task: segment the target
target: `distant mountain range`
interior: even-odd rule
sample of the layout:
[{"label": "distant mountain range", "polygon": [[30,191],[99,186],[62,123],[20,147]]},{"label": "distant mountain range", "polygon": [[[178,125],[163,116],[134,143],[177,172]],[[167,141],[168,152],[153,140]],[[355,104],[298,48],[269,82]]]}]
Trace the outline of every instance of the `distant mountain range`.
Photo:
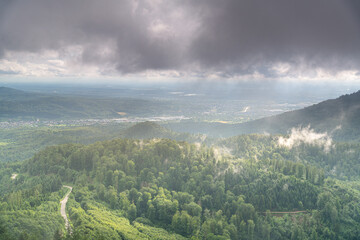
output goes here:
[{"label": "distant mountain range", "polygon": [[28,100],[34,98],[41,97],[42,95],[40,94],[24,92],[25,91],[18,90],[11,88],[4,87],[0,87],[0,101],[11,101],[18,100],[16,101],[23,100]]},{"label": "distant mountain range", "polygon": [[148,100],[128,98],[98,98],[69,95],[44,94],[27,92],[5,87],[0,87],[0,120],[30,120],[39,119],[67,119],[90,118],[111,118],[129,116],[145,116],[148,114],[161,114],[165,109],[169,109],[168,103],[164,101]]}]

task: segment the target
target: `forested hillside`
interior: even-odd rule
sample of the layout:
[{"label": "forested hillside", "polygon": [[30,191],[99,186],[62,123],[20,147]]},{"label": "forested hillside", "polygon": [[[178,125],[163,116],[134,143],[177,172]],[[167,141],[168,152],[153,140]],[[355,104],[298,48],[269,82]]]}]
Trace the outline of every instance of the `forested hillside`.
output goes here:
[{"label": "forested hillside", "polygon": [[208,138],[199,134],[193,135],[186,133],[178,133],[165,128],[154,122],[149,122],[137,123],[121,123],[104,125],[98,124],[90,126],[58,126],[24,127],[16,128],[2,129],[0,136],[0,162],[17,161],[22,161],[31,158],[34,154],[48,146],[69,143],[74,143],[89,144],[98,141],[103,141],[121,137],[123,138],[140,139],[166,138],[180,141],[195,142],[204,142],[211,143],[212,139]]},{"label": "forested hillside", "polygon": [[186,133],[180,134],[172,131],[154,122],[146,121],[148,122],[143,122],[135,124],[121,132],[121,137],[125,138],[134,139],[145,139],[162,138],[175,139],[177,138],[182,140],[186,140],[186,138],[190,139],[192,135]]},{"label": "forested hillside", "polygon": [[[309,172],[304,169],[298,169],[303,167],[302,164],[318,167],[324,175],[344,180],[359,180],[360,172],[359,155],[360,157],[360,143],[354,142],[336,142],[329,146],[329,149],[324,149],[324,145],[308,144],[301,142],[295,147],[289,148],[279,144],[280,135],[274,136],[253,134],[251,135],[243,135],[234,137],[219,141],[219,145],[227,148],[237,157],[247,159],[259,159],[263,161],[270,160],[274,162],[276,168],[286,172],[287,171],[299,171],[307,176]],[[289,166],[292,161],[296,165]]]},{"label": "forested hillside", "polygon": [[34,154],[48,146],[67,143],[76,143],[89,144],[97,141],[110,140],[108,139],[118,138],[121,134],[130,124],[117,124],[119,125],[100,126],[102,125],[90,126],[61,126],[49,127],[47,126],[31,128],[33,127],[26,127],[6,129],[1,129],[0,140],[0,162],[21,161],[31,158]]},{"label": "forested hillside", "polygon": [[[200,239],[357,239],[360,235],[360,199],[358,182],[348,182],[327,178],[321,167],[308,160],[303,162],[296,161],[274,147],[272,138],[253,135],[227,140],[228,148],[224,146],[209,148],[199,144],[192,144],[170,140],[131,140],[121,139],[95,143],[90,145],[69,144],[49,147],[37,154],[31,159],[22,163],[1,165],[1,214],[0,218],[2,235],[9,239],[49,239],[49,235],[56,239],[68,237],[74,239],[181,239],[185,238]],[[58,202],[64,194],[63,184],[74,186],[67,209],[74,233],[70,236],[66,235],[63,221],[60,216]],[[297,150],[306,156],[305,146]],[[9,177],[15,172],[19,174],[14,180]]]}]

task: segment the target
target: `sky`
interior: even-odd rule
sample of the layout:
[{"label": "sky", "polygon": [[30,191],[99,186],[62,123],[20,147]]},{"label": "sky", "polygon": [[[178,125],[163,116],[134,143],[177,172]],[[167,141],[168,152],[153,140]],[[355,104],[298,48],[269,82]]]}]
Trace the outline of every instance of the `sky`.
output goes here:
[{"label": "sky", "polygon": [[68,81],[145,81],[150,82],[173,81],[225,81],[229,82],[246,81],[341,82],[360,82],[360,0],[211,0],[102,0],[0,0],[0,81]]}]

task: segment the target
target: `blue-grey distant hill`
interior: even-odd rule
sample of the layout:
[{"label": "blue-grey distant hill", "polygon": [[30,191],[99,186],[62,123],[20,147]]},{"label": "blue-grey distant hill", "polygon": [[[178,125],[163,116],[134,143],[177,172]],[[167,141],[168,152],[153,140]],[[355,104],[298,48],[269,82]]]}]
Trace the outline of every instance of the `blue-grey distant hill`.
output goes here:
[{"label": "blue-grey distant hill", "polygon": [[163,101],[148,100],[128,98],[96,98],[71,95],[62,95],[27,92],[5,87],[0,87],[0,120],[18,120],[41,119],[67,119],[90,118],[111,118],[127,116],[142,116],[160,114],[166,109],[168,109],[168,104]]}]

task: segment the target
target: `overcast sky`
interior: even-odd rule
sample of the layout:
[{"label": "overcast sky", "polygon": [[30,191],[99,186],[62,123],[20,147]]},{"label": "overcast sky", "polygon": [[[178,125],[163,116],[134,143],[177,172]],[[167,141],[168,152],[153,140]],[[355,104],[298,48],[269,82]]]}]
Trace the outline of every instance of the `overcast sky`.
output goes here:
[{"label": "overcast sky", "polygon": [[88,79],[111,79],[115,81],[125,79],[139,79],[149,81],[184,81],[191,80],[252,81],[256,80],[275,81],[344,81],[355,82],[360,80],[360,0],[194,0],[165,1],[157,0],[31,0],[0,0],[0,80],[11,79],[54,79],[69,78],[84,81]]}]

